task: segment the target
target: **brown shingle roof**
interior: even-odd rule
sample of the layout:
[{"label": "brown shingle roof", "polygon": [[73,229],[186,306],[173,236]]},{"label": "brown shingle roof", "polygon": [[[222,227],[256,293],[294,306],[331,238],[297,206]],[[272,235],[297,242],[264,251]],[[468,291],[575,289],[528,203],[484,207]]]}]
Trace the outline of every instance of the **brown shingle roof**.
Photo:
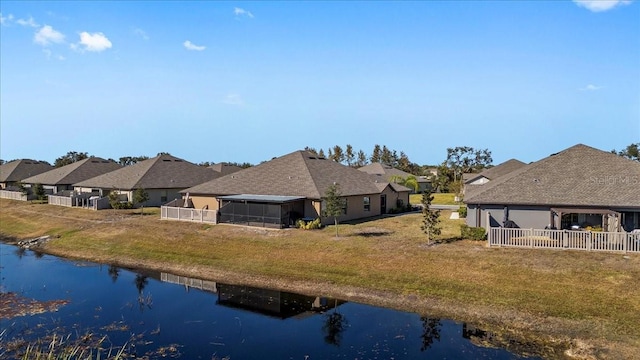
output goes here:
[{"label": "brown shingle roof", "polygon": [[242,168],[238,166],[224,163],[219,163],[211,165],[208,167],[223,176],[229,174],[242,170]]},{"label": "brown shingle roof", "polygon": [[182,193],[220,195],[246,194],[299,196],[314,199],[320,199],[334,182],[340,185],[340,190],[343,196],[370,194],[375,194],[380,192],[368,174],[305,151],[297,151],[249,168],[245,169],[193,187],[182,191]]},{"label": "brown shingle roof", "polygon": [[523,167],[482,186],[482,190],[474,193],[464,201],[469,204],[511,204],[534,205],[628,207],[640,208],[640,162],[629,160],[617,155],[579,144],[558,153]]},{"label": "brown shingle roof", "polygon": [[207,181],[216,177],[216,172],[211,169],[194,164],[170,155],[165,154],[95,177],[74,184],[75,186],[108,189],[115,189],[131,190],[139,188],[150,189],[183,189]]},{"label": "brown shingle roof", "polygon": [[381,163],[372,163],[361,167],[357,169],[364,172],[369,174],[374,175],[374,179],[377,177],[382,179],[384,181],[390,181],[393,176],[397,176],[405,178],[413,174],[411,174],[406,172]]},{"label": "brown shingle roof", "polygon": [[96,157],[91,157],[57,168],[52,169],[43,173],[24,179],[24,183],[35,184],[39,183],[45,185],[69,185],[121,168],[121,166],[115,162]]},{"label": "brown shingle roof", "polygon": [[0,182],[4,183],[21,181],[27,178],[53,169],[53,166],[47,163],[29,159],[19,159],[21,160],[16,160],[0,165]]},{"label": "brown shingle roof", "polygon": [[500,164],[485,170],[479,173],[475,174],[463,174],[463,179],[465,183],[470,182],[480,177],[484,177],[490,180],[494,180],[509,173],[522,167],[528,165],[516,159],[510,159]]}]

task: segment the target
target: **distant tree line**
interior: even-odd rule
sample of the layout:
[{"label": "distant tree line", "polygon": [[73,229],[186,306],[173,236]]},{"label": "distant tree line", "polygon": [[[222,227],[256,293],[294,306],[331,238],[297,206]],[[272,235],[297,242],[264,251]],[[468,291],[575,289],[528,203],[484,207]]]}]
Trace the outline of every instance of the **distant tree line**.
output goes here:
[{"label": "distant tree line", "polygon": [[358,168],[373,163],[379,163],[387,165],[415,175],[423,175],[423,167],[410,161],[408,156],[402,151],[398,152],[389,148],[385,145],[381,146],[376,143],[370,155],[368,155],[362,150],[355,151],[351,144],[347,144],[344,150],[339,144],[328,148],[326,152],[322,149],[317,150],[312,147],[305,147],[305,150],[347,166]]},{"label": "distant tree line", "polygon": [[638,161],[640,162],[640,143],[633,143],[629,145],[625,148],[626,149],[620,151],[612,150],[611,152],[620,156],[627,158],[631,160]]}]

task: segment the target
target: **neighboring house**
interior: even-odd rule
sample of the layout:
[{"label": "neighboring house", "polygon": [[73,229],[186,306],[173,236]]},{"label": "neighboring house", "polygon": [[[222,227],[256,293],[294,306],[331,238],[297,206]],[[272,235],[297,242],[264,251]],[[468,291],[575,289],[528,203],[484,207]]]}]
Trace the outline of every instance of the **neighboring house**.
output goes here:
[{"label": "neighboring house", "polygon": [[399,178],[405,179],[410,176],[416,176],[388,165],[380,163],[372,163],[359,168],[357,170],[370,174],[374,182],[389,183],[395,183],[399,182],[394,178],[400,177]]},{"label": "neighboring house", "polygon": [[484,185],[479,191],[475,191],[464,200],[468,207],[467,224],[471,226],[486,227],[489,220],[491,226],[505,226],[525,228],[554,228],[558,229],[601,228],[606,231],[630,231],[640,228],[640,162],[630,160],[614,154],[584,145],[578,144],[563,151],[522,167]]},{"label": "neighboring house", "polygon": [[29,177],[54,169],[54,167],[45,162],[28,159],[19,159],[21,160],[16,160],[0,165],[0,188],[5,189],[9,188]]},{"label": "neighboring house", "polygon": [[238,166],[225,163],[220,163],[214,164],[207,167],[218,173],[222,176],[226,175],[242,170],[242,168]]},{"label": "neighboring house", "polygon": [[181,197],[180,190],[214,179],[220,175],[211,169],[188,162],[170,155],[161,155],[114,171],[73,184],[75,191],[82,193],[98,193],[103,197],[108,195],[113,190],[119,192],[121,200],[133,202],[133,194],[136,189],[144,189],[150,197],[142,206],[159,206],[167,202]]},{"label": "neighboring house", "polygon": [[121,166],[115,162],[97,157],[91,157],[60,167],[52,169],[37,175],[24,179],[23,183],[30,185],[31,187],[36,184],[41,184],[47,194],[57,194],[67,190],[73,190],[73,184],[119,169]]},{"label": "neighboring house", "polygon": [[510,159],[500,164],[487,169],[479,173],[467,173],[463,174],[463,194],[470,196],[473,192],[481,189],[481,187],[489,182],[527,165],[527,164],[515,159]]},{"label": "neighboring house", "polygon": [[[346,202],[343,216],[338,217],[340,221],[359,219],[379,215],[395,207],[399,200],[408,205],[410,190],[400,185],[374,181],[369,174],[327,159],[306,151],[297,151],[260,164],[207,182],[182,191],[188,204],[197,209],[219,210],[218,222],[251,224],[274,227],[285,227],[294,224],[297,219],[313,219],[321,217],[324,207],[322,199],[331,184],[339,184],[340,191]],[[323,222],[328,223],[333,222],[332,218],[323,218]]]}]

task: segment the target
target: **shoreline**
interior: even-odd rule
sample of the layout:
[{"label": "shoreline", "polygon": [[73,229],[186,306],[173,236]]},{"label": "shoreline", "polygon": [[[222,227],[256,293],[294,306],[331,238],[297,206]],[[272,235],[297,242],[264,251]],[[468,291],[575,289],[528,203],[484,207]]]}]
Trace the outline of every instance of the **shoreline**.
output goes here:
[{"label": "shoreline", "polygon": [[[19,241],[47,235],[52,238],[41,247],[33,250],[69,259],[109,264],[124,268],[168,272],[176,275],[318,296],[325,296],[462,322],[492,333],[499,344],[486,343],[481,346],[502,346],[511,351],[553,359],[638,359],[640,344],[635,325],[640,315],[633,313],[618,314],[600,312],[623,300],[630,309],[640,305],[640,286],[632,280],[640,277],[640,257],[590,253],[486,248],[485,243],[465,240],[426,246],[423,235],[416,225],[420,215],[412,214],[340,226],[340,238],[334,238],[335,228],[309,231],[293,229],[279,231],[161,220],[153,213],[141,216],[139,212],[110,210],[97,212],[49,205],[14,202],[1,199],[3,218],[0,228],[1,241],[15,244]],[[450,235],[460,229],[455,222],[447,231]],[[523,349],[509,349],[514,344],[524,344]]]}]

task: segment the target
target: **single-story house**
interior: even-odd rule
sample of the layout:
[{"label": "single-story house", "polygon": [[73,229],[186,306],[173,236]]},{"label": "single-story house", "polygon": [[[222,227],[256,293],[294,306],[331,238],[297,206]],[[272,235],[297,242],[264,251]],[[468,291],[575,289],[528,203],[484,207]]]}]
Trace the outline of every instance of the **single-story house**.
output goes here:
[{"label": "single-story house", "polygon": [[[399,178],[405,179],[410,176],[416,176],[386,164],[378,163],[372,163],[361,167],[357,169],[359,170],[368,173],[372,178],[375,182],[391,183],[395,183],[399,182],[394,178],[400,177]],[[410,192],[415,192],[412,188]]]},{"label": "single-story house", "polygon": [[510,159],[500,164],[484,170],[479,173],[467,173],[463,174],[463,195],[470,195],[475,191],[480,190],[482,186],[486,184],[490,181],[494,180],[520,168],[527,165],[527,164],[516,159]]},{"label": "single-story house", "polygon": [[340,221],[352,220],[376,216],[387,212],[399,204],[408,204],[410,189],[383,181],[376,182],[369,174],[306,151],[297,151],[181,191],[186,203],[197,209],[218,210],[218,222],[235,223],[276,227],[286,227],[294,224],[297,219],[309,219],[322,218],[323,223],[331,223],[334,219],[321,217],[326,202],[322,200],[331,184],[338,184],[342,197],[347,200],[343,215],[339,217]]},{"label": "single-story house", "polygon": [[74,184],[74,191],[81,193],[96,193],[104,197],[114,190],[120,194],[120,200],[133,202],[133,194],[136,189],[144,189],[150,197],[142,206],[160,206],[167,202],[181,197],[180,190],[202,183],[220,176],[217,172],[206,167],[200,166],[170,155],[165,154],[94,177]]},{"label": "single-story house", "polygon": [[38,174],[54,169],[54,167],[45,162],[28,159],[20,159],[5,163],[0,166],[0,189],[6,189],[21,182],[25,179]]},{"label": "single-story house", "polygon": [[560,152],[522,167],[483,185],[481,190],[475,191],[465,199],[468,209],[466,221],[468,226],[487,227],[487,221],[494,227],[501,226],[538,229],[545,228],[564,229],[601,228],[605,231],[630,231],[640,228],[640,163],[608,152],[599,150],[582,144],[578,144]]},{"label": "single-story house", "polygon": [[73,190],[73,184],[88,179],[119,169],[121,166],[113,161],[107,160],[97,157],[90,157],[85,159],[35,175],[23,180],[23,183],[30,185],[41,184],[47,194],[55,194],[60,193],[66,190]]}]

